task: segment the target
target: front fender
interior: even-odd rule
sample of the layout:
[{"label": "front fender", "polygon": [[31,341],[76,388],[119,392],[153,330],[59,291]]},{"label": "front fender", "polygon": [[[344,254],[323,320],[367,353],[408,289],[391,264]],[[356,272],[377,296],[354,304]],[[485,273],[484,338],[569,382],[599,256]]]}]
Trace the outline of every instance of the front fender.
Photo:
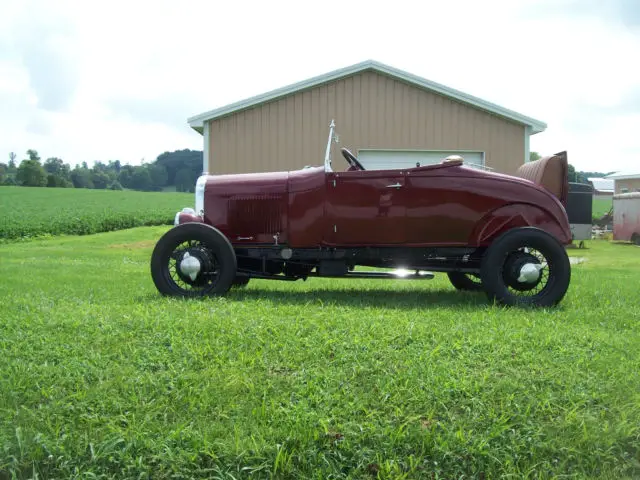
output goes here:
[{"label": "front fender", "polygon": [[514,228],[525,227],[536,227],[552,235],[562,244],[570,244],[572,240],[570,227],[566,218],[558,218],[548,211],[536,206],[528,204],[511,204],[492,211],[483,217],[476,225],[469,240],[469,245],[480,246],[487,246],[497,237],[503,233]]},{"label": "front fender", "polygon": [[188,208],[183,208],[183,210],[177,212],[174,218],[174,227],[185,223],[204,223],[204,218],[196,214],[195,210]]}]

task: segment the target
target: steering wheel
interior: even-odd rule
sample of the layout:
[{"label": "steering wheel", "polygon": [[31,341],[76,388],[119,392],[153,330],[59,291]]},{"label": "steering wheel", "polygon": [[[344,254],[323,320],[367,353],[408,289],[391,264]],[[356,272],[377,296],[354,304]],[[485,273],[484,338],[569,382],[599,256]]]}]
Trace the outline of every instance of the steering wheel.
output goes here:
[{"label": "steering wheel", "polygon": [[349,164],[349,165],[353,167],[357,170],[365,170],[365,169],[355,156],[347,149],[345,148],[341,148],[341,152],[343,156]]}]

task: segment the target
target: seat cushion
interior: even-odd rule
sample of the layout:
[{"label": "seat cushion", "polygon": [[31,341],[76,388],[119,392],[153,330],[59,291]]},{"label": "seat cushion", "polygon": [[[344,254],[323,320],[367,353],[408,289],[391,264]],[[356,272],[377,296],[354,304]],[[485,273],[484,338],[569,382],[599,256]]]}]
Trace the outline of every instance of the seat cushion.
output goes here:
[{"label": "seat cushion", "polygon": [[562,152],[547,156],[535,161],[529,162],[519,167],[515,176],[529,180],[543,187],[558,198],[564,204],[566,203],[568,184],[568,162],[566,152]]}]

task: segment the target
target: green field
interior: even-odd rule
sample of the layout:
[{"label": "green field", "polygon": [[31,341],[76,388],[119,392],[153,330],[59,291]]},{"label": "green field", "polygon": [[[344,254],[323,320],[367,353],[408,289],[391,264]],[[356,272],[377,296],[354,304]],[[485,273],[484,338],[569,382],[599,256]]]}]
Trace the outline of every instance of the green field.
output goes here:
[{"label": "green field", "polygon": [[0,187],[0,241],[30,238],[38,236],[66,234],[81,235],[117,230],[133,227],[172,224],[175,212],[187,206],[193,207],[194,194],[76,189],[12,187]]},{"label": "green field", "polygon": [[593,201],[592,218],[600,218],[604,215],[609,212],[612,206],[613,199],[605,199],[597,198],[599,199],[594,198]]},{"label": "green field", "polygon": [[592,240],[584,250],[570,250],[587,261],[574,267],[571,286],[565,301],[556,309],[535,311],[491,307],[483,294],[457,293],[440,274],[433,281],[313,280],[296,283],[256,281],[224,298],[187,301],[159,297],[148,273],[150,250],[167,227],[150,227],[79,237],[63,237],[0,245],[0,303],[0,478],[176,478],[334,478],[482,479],[497,478],[640,478],[640,249]]}]

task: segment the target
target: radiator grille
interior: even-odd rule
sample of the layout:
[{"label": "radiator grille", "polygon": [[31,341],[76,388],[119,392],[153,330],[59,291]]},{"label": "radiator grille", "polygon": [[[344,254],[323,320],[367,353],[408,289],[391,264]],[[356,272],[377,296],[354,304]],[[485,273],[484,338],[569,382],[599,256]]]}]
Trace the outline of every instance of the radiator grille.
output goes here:
[{"label": "radiator grille", "polygon": [[277,233],[282,231],[282,211],[283,197],[279,194],[259,194],[261,195],[242,196],[238,196],[230,198],[229,203],[229,209],[232,229],[238,233]]}]

